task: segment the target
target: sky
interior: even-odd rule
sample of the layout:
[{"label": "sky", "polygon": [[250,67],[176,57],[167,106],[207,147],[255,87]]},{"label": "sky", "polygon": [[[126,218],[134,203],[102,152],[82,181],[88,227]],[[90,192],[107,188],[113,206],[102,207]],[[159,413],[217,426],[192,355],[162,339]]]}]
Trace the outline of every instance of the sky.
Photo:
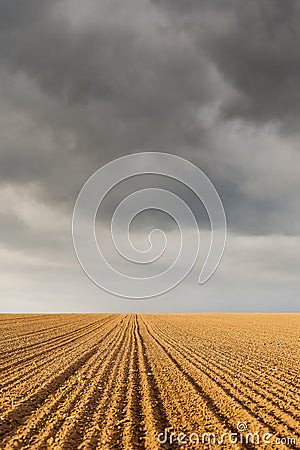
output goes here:
[{"label": "sky", "polygon": [[[300,3],[296,0],[254,0],[250,2],[207,0],[125,0],[85,0],[2,0],[0,7],[0,312],[164,312],[251,311],[262,312],[299,311],[300,265],[299,199],[300,187]],[[209,177],[218,191],[226,213],[228,229],[226,248],[220,265],[213,277],[204,285],[197,284],[201,262],[197,263],[187,278],[171,291],[152,299],[136,300],[119,298],[104,291],[89,280],[78,263],[72,243],[71,223],[74,204],[83,184],[96,170],[112,160],[134,152],[167,152],[191,161]],[[169,184],[155,176],[140,176],[111,193],[111,198],[105,200],[97,222],[98,242],[102,243],[109,258],[124,270],[127,263],[117,261],[113,247],[109,248],[109,227],[113,210],[126,194],[145,187],[164,187]],[[178,237],[172,221],[162,213],[150,211],[137,217],[131,236],[144,248],[150,229],[162,227],[168,232],[171,257]],[[201,205],[181,185],[173,186],[174,192],[184,197],[194,210],[203,238],[203,255],[210,239],[209,223]]]}]

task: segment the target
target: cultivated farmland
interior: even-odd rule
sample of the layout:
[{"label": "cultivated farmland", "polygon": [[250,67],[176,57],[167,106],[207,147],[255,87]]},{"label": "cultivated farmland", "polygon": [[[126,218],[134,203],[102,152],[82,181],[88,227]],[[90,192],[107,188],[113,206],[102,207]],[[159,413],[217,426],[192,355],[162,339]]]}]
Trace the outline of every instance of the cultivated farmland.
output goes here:
[{"label": "cultivated farmland", "polygon": [[59,315],[0,315],[1,351],[0,358],[0,449],[155,449],[228,448],[273,449],[300,448],[299,408],[300,316],[296,314],[224,314],[166,315],[63,314]]}]

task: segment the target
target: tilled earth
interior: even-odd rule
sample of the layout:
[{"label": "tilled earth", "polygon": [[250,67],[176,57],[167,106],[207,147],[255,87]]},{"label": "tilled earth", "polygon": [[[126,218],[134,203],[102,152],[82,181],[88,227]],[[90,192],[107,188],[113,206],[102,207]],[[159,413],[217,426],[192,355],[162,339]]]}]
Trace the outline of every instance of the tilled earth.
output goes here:
[{"label": "tilled earth", "polygon": [[300,448],[299,406],[300,318],[299,314],[207,314],[161,315],[58,314],[52,315],[0,315],[0,449],[161,449],[226,448],[273,449]]}]

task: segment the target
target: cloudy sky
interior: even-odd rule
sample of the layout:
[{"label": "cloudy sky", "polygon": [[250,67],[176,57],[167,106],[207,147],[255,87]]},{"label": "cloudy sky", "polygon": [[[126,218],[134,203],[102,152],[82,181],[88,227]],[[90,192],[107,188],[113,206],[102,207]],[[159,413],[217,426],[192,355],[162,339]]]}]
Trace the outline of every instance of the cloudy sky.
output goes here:
[{"label": "cloudy sky", "polygon": [[[167,312],[190,311],[299,311],[300,265],[299,199],[300,187],[300,3],[296,0],[254,0],[246,3],[238,0],[177,0],[85,0],[2,0],[0,4],[0,278],[1,312],[92,311]],[[221,265],[206,285],[198,286],[199,264],[175,290],[151,300],[124,300],[105,293],[87,278],[77,261],[72,242],[71,227],[72,209],[83,183],[96,169],[118,157],[141,151],[166,152],[186,158],[203,170],[215,185],[223,201],[228,223],[227,245]],[[102,229],[97,237],[106,236],[112,204],[126,192],[147,185],[160,187],[160,181],[154,177],[137,181],[115,193],[112,200],[103,206]],[[147,223],[156,227],[156,218],[174,232],[168,221],[151,213],[147,219],[139,218],[134,237],[142,242]],[[209,238],[208,225],[199,214],[199,224],[204,230],[204,243]]]}]

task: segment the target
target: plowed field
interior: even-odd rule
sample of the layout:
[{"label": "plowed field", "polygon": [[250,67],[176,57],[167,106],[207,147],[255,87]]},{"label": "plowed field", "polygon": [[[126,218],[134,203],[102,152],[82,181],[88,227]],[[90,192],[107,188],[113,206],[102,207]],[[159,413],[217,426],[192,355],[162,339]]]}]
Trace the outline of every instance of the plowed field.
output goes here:
[{"label": "plowed field", "polygon": [[299,408],[300,316],[296,314],[224,314],[156,315],[61,314],[57,315],[0,315],[1,346],[0,365],[0,449],[153,449],[230,448],[271,449],[300,448]]}]

